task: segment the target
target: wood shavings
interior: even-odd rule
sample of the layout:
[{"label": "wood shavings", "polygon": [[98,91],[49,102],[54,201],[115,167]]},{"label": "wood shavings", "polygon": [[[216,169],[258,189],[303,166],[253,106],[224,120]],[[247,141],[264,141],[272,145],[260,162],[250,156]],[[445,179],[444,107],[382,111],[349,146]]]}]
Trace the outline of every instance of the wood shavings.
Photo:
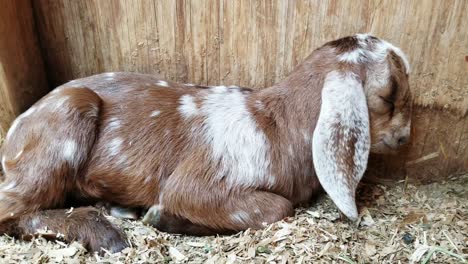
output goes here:
[{"label": "wood shavings", "polygon": [[[118,253],[101,256],[88,253],[77,243],[52,242],[40,237],[33,237],[30,242],[19,240],[6,236],[0,236],[0,258],[2,263],[133,263],[411,263],[464,263],[468,257],[468,175],[450,181],[421,186],[407,185],[403,182],[393,186],[363,185],[358,193],[358,206],[360,210],[360,221],[358,225],[341,218],[336,206],[324,195],[308,207],[296,209],[296,215],[258,230],[247,230],[231,236],[218,236],[198,237],[167,234],[145,225],[140,221],[123,220],[108,216],[107,218],[125,231],[132,246]],[[43,235],[57,236],[44,229]]]},{"label": "wood shavings", "polygon": [[180,252],[177,248],[173,247],[169,247],[169,253],[171,257],[175,258],[176,261],[181,261],[185,259],[186,257],[185,255]]}]

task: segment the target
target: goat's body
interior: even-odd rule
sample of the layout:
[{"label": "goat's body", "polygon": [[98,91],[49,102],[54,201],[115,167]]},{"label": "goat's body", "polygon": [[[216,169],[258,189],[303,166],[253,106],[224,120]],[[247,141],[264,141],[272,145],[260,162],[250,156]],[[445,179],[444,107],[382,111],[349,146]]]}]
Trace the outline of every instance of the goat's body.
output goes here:
[{"label": "goat's body", "polygon": [[[47,225],[62,227],[83,222],[82,231],[111,225],[103,218],[95,218],[104,225],[93,225],[94,213],[86,209],[64,220],[62,211],[41,215],[40,210],[59,208],[74,202],[82,204],[104,201],[118,206],[149,208],[143,220],[163,231],[203,235],[230,232],[263,227],[263,223],[271,223],[293,214],[293,207],[309,200],[322,186],[341,211],[350,219],[357,219],[358,213],[355,201],[355,189],[365,170],[373,134],[375,142],[374,150],[383,153],[393,150],[408,140],[411,114],[408,74],[409,66],[401,50],[372,36],[360,34],[328,43],[313,53],[285,79],[271,87],[258,91],[238,87],[185,85],[164,81],[155,76],[130,73],[107,73],[72,81],[56,89],[15,120],[7,135],[3,150],[2,164],[7,178],[0,188],[0,233],[23,234]],[[104,235],[102,246],[118,250],[125,245],[119,232],[112,230]],[[89,244],[92,250],[99,250],[96,235],[80,231],[80,236],[70,235]]]},{"label": "goat's body", "polygon": [[[117,73],[110,78],[105,74],[74,81],[73,86],[90,87],[103,101],[100,113],[102,122],[98,126],[98,136],[89,157],[89,161],[81,176],[86,183],[82,184],[85,188],[77,192],[99,199],[125,206],[149,207],[155,204],[162,204],[169,211],[172,207],[164,196],[177,191],[179,196],[189,196],[192,201],[198,195],[192,196],[194,192],[200,191],[206,196],[211,192],[234,193],[249,190],[264,190],[276,193],[291,201],[294,205],[307,201],[318,186],[310,159],[293,158],[303,156],[298,151],[310,154],[312,131],[298,131],[302,136],[293,142],[288,138],[280,138],[279,131],[268,131],[275,140],[270,140],[263,129],[254,124],[262,123],[257,119],[264,118],[265,104],[258,110],[258,93],[238,87],[189,87],[172,83],[165,86],[167,82],[158,80],[149,75]],[[217,105],[211,105],[210,96],[223,97],[227,100],[217,100]],[[202,190],[197,190],[195,181],[204,181]],[[191,98],[191,102],[184,102],[184,98]],[[207,107],[212,113],[203,112]],[[90,186],[94,187],[89,190],[85,189]]]},{"label": "goat's body", "polygon": [[[157,204],[168,214],[207,228],[213,233],[240,230],[250,227],[261,227],[260,223],[275,221],[291,213],[293,206],[307,201],[319,187],[310,158],[313,124],[307,124],[303,127],[292,126],[293,117],[281,120],[271,115],[274,111],[268,107],[282,107],[283,102],[262,100],[262,93],[239,87],[193,87],[162,81],[151,75],[124,73],[109,73],[76,80],[59,87],[32,107],[27,116],[19,117],[4,147],[5,157],[16,157],[17,161],[5,160],[6,186],[23,184],[34,191],[9,193],[12,198],[21,200],[23,194],[29,200],[18,207],[9,207],[9,211],[20,212],[27,208],[33,210],[59,207],[70,201],[103,201],[122,206],[148,208]],[[278,122],[290,122],[289,126],[271,125]],[[44,157],[44,148],[49,155]],[[59,124],[50,124],[59,120]],[[20,165],[16,162],[28,162]]]}]

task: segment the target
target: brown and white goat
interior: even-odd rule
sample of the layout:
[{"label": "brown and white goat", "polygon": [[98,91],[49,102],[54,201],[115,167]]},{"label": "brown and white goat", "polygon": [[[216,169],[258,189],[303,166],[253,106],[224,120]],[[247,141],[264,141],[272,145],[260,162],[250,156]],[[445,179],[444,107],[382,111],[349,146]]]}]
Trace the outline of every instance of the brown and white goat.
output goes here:
[{"label": "brown and white goat", "polygon": [[46,228],[64,234],[66,240],[81,240],[90,250],[99,250],[101,246],[116,252],[126,246],[123,234],[90,208],[79,208],[65,216],[64,206],[91,204],[101,200],[124,208],[150,208],[144,219],[162,231],[202,235],[240,231],[249,228],[262,228],[264,222],[270,223],[292,215],[294,206],[309,200],[322,186],[340,210],[349,218],[355,220],[358,216],[355,200],[355,189],[366,168],[369,152],[384,153],[393,152],[409,140],[410,132],[411,98],[408,82],[409,65],[402,51],[387,42],[366,34],[359,34],[330,42],[315,51],[284,80],[268,88],[256,91],[234,86],[206,87],[169,82],[150,75],[131,73],[106,73],[72,81],[57,88],[16,119],[9,131],[3,147],[2,165],[6,178],[0,189],[0,232],[16,235],[33,234],[39,229]]}]

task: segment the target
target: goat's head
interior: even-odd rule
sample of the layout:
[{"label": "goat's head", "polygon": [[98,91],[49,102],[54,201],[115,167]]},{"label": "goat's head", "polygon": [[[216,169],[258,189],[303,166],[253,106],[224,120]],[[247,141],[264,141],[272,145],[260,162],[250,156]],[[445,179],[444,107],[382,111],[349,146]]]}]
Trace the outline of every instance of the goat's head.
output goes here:
[{"label": "goat's head", "polygon": [[358,215],[355,203],[355,190],[366,169],[369,152],[382,153],[392,153],[409,140],[411,117],[411,96],[408,83],[409,63],[401,50],[387,42],[366,34],[357,35],[333,41],[324,46],[335,55],[334,66],[326,74],[322,91],[322,102],[320,114],[314,133],[313,144],[313,154],[315,170],[322,186],[342,212],[350,219],[356,219]]}]

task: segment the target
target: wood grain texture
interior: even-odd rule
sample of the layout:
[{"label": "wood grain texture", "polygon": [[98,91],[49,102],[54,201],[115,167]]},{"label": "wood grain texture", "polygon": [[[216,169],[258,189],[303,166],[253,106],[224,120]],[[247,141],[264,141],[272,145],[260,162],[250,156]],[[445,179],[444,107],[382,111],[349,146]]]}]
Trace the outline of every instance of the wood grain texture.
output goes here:
[{"label": "wood grain texture", "polygon": [[19,0],[17,1],[3,1],[0,10],[0,139],[5,135],[13,119],[48,91],[48,87],[36,32],[31,4],[29,0]]},{"label": "wood grain texture", "polygon": [[314,49],[327,41],[358,32],[371,32],[402,47],[409,56],[413,67],[413,86],[416,96],[415,101],[418,105],[449,108],[464,114],[468,112],[468,75],[468,64],[465,59],[468,54],[468,20],[463,12],[468,9],[468,2],[463,0],[441,1],[213,1],[93,0],[46,0],[34,2],[48,67],[61,70],[48,72],[54,86],[70,79],[104,71],[121,70],[163,74],[167,78],[177,81],[207,84],[232,83],[259,88],[270,85],[284,77]]},{"label": "wood grain texture", "polygon": [[359,32],[370,32],[399,46],[408,54],[412,67],[411,82],[415,105],[413,142],[410,148],[397,157],[374,157],[369,173],[384,177],[392,170],[393,177],[402,178],[409,172],[413,178],[432,179],[434,175],[444,177],[456,172],[468,170],[467,134],[468,96],[468,19],[466,15],[468,0],[436,1],[410,1],[400,0],[376,1],[314,0],[310,1],[278,0],[269,1],[225,0],[187,1],[125,0],[43,0],[33,2],[50,81],[55,86],[72,79],[106,71],[134,71],[146,73],[158,73],[173,81],[213,85],[218,84],[233,84],[261,89],[283,78],[312,51],[327,41]]}]

